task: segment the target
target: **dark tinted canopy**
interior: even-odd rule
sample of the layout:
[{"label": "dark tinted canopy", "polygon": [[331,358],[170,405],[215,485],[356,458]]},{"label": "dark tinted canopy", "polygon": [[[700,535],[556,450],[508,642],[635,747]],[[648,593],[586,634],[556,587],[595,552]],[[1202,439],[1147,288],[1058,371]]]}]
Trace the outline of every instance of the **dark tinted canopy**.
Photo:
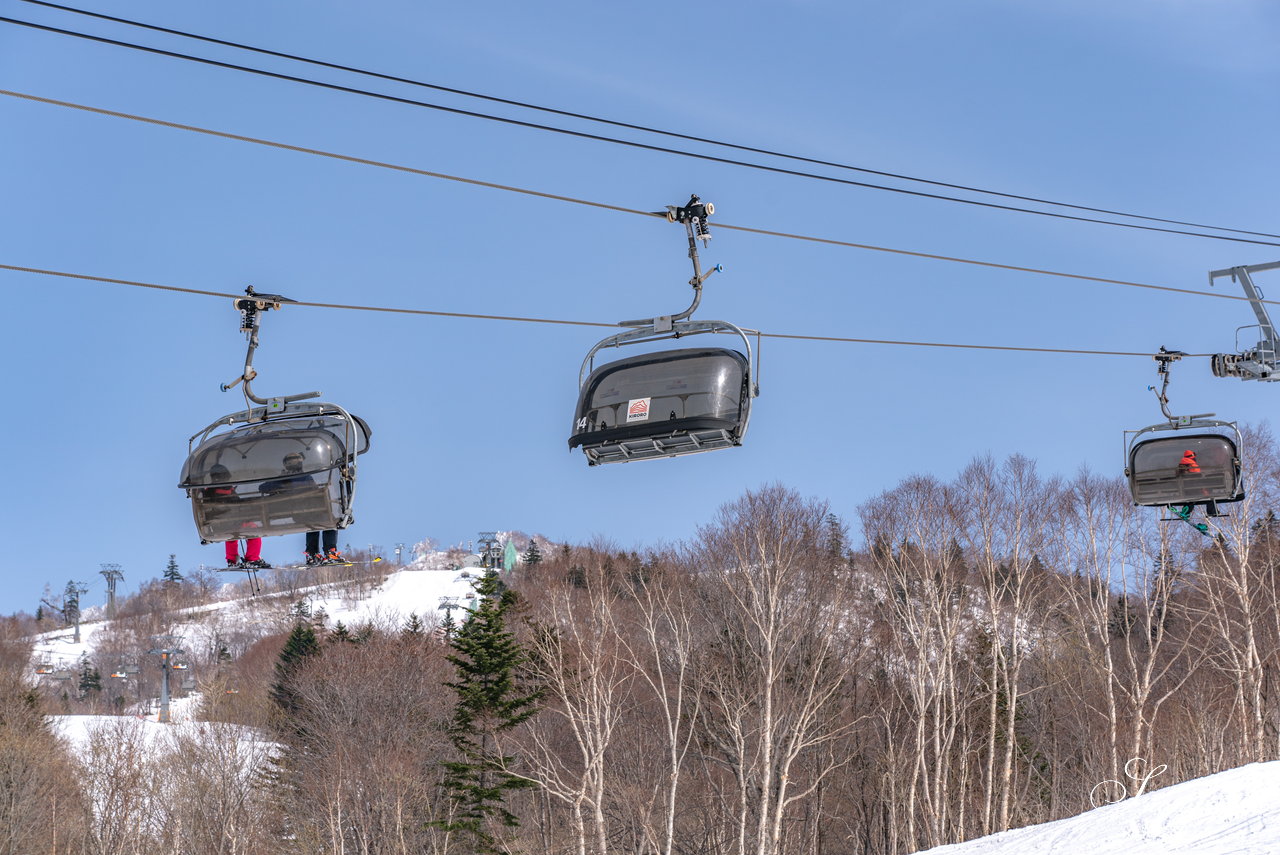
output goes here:
[{"label": "dark tinted canopy", "polygon": [[748,393],[749,372],[746,358],[737,351],[719,348],[688,348],[640,355],[606,364],[594,370],[582,386],[569,446],[607,451],[625,445],[629,450],[620,459],[665,456],[738,444],[747,418],[750,401]]},{"label": "dark tinted canopy", "polygon": [[[353,441],[356,455],[368,448],[368,430],[363,421],[353,417],[352,423],[335,414],[254,422],[205,439],[191,454],[184,465],[179,486],[184,488],[214,484],[230,484],[258,481],[291,472],[314,473],[340,467],[348,456],[347,443]],[[296,463],[292,468],[286,467],[286,456]],[[301,458],[299,469],[296,464],[299,454]]]},{"label": "dark tinted canopy", "polygon": [[212,433],[227,420],[210,427],[184,464],[179,487],[186,488],[201,541],[210,542],[342,528],[350,524],[354,486],[354,457],[368,448],[369,430],[363,421],[340,413],[288,413],[242,424],[220,433]]},{"label": "dark tinted canopy", "polygon": [[350,523],[351,486],[336,470],[326,470],[318,473],[281,476],[257,482],[212,486],[189,489],[193,514],[200,537],[204,543],[342,528]]},{"label": "dark tinted canopy", "polygon": [[1129,481],[1134,503],[1146,506],[1187,505],[1238,501],[1244,497],[1237,446],[1231,438],[1218,434],[1191,434],[1160,437],[1138,442],[1131,450],[1129,464]]}]

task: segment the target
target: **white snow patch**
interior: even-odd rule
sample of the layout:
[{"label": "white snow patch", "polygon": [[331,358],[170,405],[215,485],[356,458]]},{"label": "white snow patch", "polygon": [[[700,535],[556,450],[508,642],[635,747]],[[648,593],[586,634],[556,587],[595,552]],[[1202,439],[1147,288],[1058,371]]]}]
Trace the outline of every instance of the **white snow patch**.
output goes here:
[{"label": "white snow patch", "polygon": [[[341,593],[339,585],[300,590],[293,597],[307,601],[314,613],[322,609],[331,627],[339,620],[349,627],[371,623],[382,629],[392,631],[401,628],[412,612],[428,624],[442,617],[445,607],[469,606],[474,596],[473,585],[479,575],[479,571],[407,568],[393,573],[361,599]],[[172,631],[188,654],[211,644],[214,627],[225,633],[238,627],[262,627],[264,617],[261,602],[248,599],[217,602],[183,610]],[[78,680],[81,658],[93,655],[96,635],[110,623],[103,621],[81,623],[81,641],[75,643],[73,628],[66,628],[43,633],[33,638],[32,666],[48,665],[60,670],[72,670]],[[283,615],[286,605],[282,600],[277,610]],[[106,667],[118,667],[117,663],[106,663]]]},{"label": "white snow patch", "polygon": [[1280,852],[1280,760],[1267,763],[1256,763],[1157,790],[1066,819],[1010,831],[988,837],[926,850],[929,855],[1069,855],[1273,855]]}]

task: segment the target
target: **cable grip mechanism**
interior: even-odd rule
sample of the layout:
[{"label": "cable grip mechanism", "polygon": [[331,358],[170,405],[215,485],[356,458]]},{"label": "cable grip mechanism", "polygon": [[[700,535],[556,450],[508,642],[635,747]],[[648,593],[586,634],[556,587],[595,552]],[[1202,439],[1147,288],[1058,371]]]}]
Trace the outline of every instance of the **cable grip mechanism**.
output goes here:
[{"label": "cable grip mechanism", "polygon": [[1161,387],[1158,392],[1153,384],[1148,386],[1148,390],[1152,391],[1156,396],[1163,414],[1171,423],[1176,423],[1178,418],[1171,414],[1168,408],[1168,402],[1167,391],[1170,380],[1170,365],[1185,356],[1185,352],[1175,350],[1171,351],[1162,346],[1158,354],[1153,355],[1153,359],[1157,362],[1158,374],[1162,379]]}]

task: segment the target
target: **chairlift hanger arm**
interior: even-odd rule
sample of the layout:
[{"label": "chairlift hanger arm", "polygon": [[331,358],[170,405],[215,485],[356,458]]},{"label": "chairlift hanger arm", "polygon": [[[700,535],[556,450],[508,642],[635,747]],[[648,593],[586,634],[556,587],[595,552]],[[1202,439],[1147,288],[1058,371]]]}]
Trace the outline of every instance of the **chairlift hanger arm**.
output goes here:
[{"label": "chairlift hanger arm", "polygon": [[248,339],[248,347],[245,359],[244,369],[241,376],[229,383],[220,385],[221,390],[225,392],[243,382],[243,392],[247,402],[274,407],[296,401],[319,397],[320,392],[316,391],[269,399],[259,397],[252,392],[251,381],[258,375],[252,364],[254,354],[258,345],[259,313],[279,309],[283,303],[297,302],[281,295],[255,293],[252,286],[247,286],[246,291],[247,298],[235,298],[234,303],[241,316],[241,331],[245,333]]},{"label": "chairlift hanger arm", "polygon": [[1153,359],[1157,362],[1159,375],[1162,379],[1161,389],[1157,392],[1154,386],[1148,386],[1149,390],[1153,392],[1156,396],[1163,414],[1171,424],[1177,423],[1182,417],[1173,416],[1168,408],[1168,402],[1167,391],[1171,376],[1169,368],[1173,363],[1180,360],[1187,353],[1177,350],[1168,350],[1161,345],[1159,353],[1154,355]]},{"label": "chairlift hanger arm", "polygon": [[688,281],[694,290],[694,297],[690,306],[682,312],[673,315],[621,321],[618,326],[640,327],[653,326],[659,333],[672,330],[672,324],[690,318],[700,303],[703,283],[713,274],[723,270],[722,265],[717,264],[704,273],[701,269],[697,241],[701,240],[705,245],[711,238],[708,223],[708,217],[714,214],[714,204],[701,202],[697,194],[692,194],[686,206],[668,206],[665,215],[668,221],[685,224],[689,247],[688,254],[693,266],[694,276]]}]

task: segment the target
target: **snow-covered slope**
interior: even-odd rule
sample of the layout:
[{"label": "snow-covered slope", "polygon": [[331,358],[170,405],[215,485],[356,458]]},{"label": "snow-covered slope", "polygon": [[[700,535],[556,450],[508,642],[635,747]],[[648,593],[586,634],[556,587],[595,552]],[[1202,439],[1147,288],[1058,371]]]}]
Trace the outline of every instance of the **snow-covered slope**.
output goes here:
[{"label": "snow-covered slope", "polygon": [[1280,851],[1280,761],[1250,765],[1182,783],[1102,807],[1071,818],[1015,830],[963,843],[927,849],[928,855],[1150,855],[1277,855]]},{"label": "snow-covered slope", "polygon": [[[275,602],[277,611],[282,615],[292,599],[306,602],[312,614],[324,614],[330,627],[340,621],[350,628],[370,622],[383,629],[392,629],[403,624],[412,612],[429,624],[440,615],[446,602],[464,606],[469,603],[477,571],[406,569],[390,574],[383,583],[363,596],[353,596],[343,591],[341,585],[299,590],[290,597],[270,595],[254,600],[231,599],[185,610],[173,630],[188,651],[209,643],[210,627],[215,625],[223,632],[234,626],[261,626],[264,619],[264,602]],[[76,644],[72,628],[66,628],[42,634],[34,638],[33,665],[49,665],[61,669],[75,669],[83,656],[92,655],[96,637],[107,625],[105,621],[92,621],[81,624],[81,640]]]}]

